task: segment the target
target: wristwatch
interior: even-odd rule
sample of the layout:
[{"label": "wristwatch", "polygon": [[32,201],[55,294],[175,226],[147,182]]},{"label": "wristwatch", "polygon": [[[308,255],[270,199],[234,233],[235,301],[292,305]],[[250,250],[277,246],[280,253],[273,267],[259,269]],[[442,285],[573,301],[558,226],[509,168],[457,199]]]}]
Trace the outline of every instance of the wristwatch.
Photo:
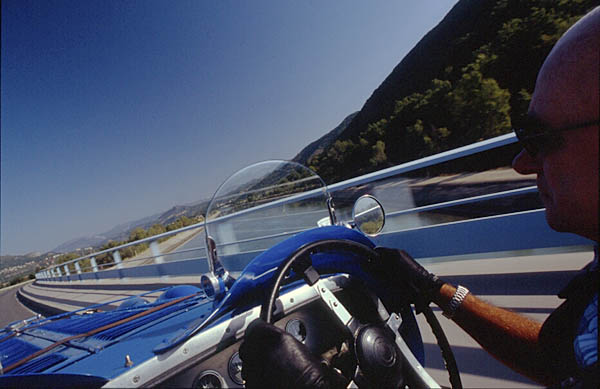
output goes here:
[{"label": "wristwatch", "polygon": [[458,284],[456,291],[451,299],[447,310],[443,311],[443,315],[448,318],[451,319],[455,314],[458,309],[468,294],[470,290]]}]

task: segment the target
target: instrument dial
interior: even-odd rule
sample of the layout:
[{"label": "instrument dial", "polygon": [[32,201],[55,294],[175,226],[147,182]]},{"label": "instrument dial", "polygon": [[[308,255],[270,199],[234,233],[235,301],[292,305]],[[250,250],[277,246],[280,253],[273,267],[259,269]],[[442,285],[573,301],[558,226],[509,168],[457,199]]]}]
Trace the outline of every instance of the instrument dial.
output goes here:
[{"label": "instrument dial", "polygon": [[224,381],[220,374],[215,371],[208,370],[201,373],[196,379],[193,384],[193,388],[202,389],[219,389],[224,387]]},{"label": "instrument dial", "polygon": [[307,335],[307,330],[305,324],[301,320],[297,319],[292,320],[288,321],[285,327],[286,332],[290,333],[293,337],[302,343],[304,343],[306,339]]},{"label": "instrument dial", "polygon": [[232,356],[229,361],[228,368],[228,372],[230,377],[235,383],[239,385],[243,385],[242,370],[242,361],[240,357],[238,352],[235,352]]}]

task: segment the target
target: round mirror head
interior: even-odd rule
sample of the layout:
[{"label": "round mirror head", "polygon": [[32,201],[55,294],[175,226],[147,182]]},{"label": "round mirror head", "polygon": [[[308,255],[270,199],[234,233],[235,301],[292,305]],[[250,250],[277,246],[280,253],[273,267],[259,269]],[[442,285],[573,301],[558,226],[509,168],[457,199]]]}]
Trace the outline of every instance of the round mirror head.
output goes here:
[{"label": "round mirror head", "polygon": [[365,234],[370,236],[374,236],[381,232],[384,226],[385,220],[385,214],[381,203],[374,197],[370,195],[361,196],[355,203],[353,210],[353,220],[358,229]]}]

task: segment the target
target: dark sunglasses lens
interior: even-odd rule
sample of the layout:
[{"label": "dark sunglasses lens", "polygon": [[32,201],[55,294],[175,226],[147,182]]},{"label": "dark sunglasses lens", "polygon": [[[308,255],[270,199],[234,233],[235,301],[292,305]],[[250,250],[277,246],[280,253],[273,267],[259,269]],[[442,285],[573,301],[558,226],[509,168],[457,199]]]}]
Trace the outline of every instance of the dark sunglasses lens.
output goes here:
[{"label": "dark sunglasses lens", "polygon": [[561,146],[562,142],[562,138],[557,134],[540,134],[540,135],[518,138],[523,148],[533,157],[540,153],[544,154],[548,154],[557,149]]},{"label": "dark sunglasses lens", "polygon": [[521,145],[531,156],[535,156],[538,152],[537,143],[536,145],[536,140],[531,137],[527,132],[527,130],[521,128],[514,131]]},{"label": "dark sunglasses lens", "polygon": [[520,142],[522,146],[527,152],[530,156],[534,157],[538,154],[539,150],[535,140],[531,139],[525,139],[520,141]]}]

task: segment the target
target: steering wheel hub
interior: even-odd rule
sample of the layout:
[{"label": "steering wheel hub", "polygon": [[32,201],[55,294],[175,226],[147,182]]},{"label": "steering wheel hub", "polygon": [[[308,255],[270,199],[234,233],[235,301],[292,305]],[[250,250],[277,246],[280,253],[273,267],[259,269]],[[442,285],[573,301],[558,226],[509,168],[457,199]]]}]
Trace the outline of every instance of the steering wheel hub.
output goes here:
[{"label": "steering wheel hub", "polygon": [[396,387],[402,382],[402,359],[398,357],[398,351],[393,338],[387,333],[385,329],[377,325],[366,325],[360,329],[356,337],[355,344],[356,353],[361,370],[369,382],[378,382]]}]

